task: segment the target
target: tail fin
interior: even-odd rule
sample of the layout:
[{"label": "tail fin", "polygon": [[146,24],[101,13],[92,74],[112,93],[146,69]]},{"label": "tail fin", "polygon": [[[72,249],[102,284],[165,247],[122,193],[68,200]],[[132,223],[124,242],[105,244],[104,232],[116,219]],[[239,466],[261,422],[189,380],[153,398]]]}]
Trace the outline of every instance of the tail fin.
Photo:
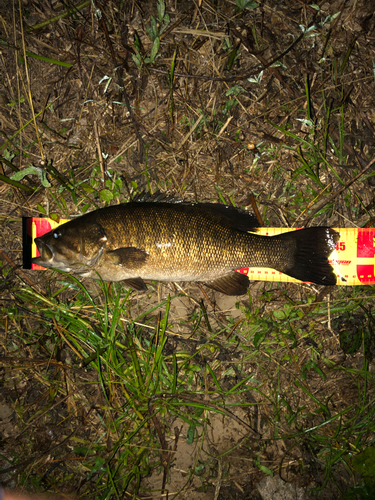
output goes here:
[{"label": "tail fin", "polygon": [[302,281],[306,281],[321,285],[335,285],[337,279],[332,267],[328,262],[328,258],[340,237],[339,233],[328,227],[312,227],[282,234],[274,237],[280,239],[287,247],[289,254],[285,259],[284,263],[277,266],[277,270]]}]

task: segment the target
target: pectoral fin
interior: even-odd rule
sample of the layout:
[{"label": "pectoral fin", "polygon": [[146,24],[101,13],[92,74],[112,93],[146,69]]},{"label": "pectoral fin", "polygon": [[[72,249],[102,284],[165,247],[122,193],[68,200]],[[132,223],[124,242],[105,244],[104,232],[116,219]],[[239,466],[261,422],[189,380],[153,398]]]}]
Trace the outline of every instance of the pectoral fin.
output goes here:
[{"label": "pectoral fin", "polygon": [[114,264],[127,269],[136,271],[142,267],[146,262],[148,257],[148,253],[143,250],[139,249],[135,247],[123,247],[112,251],[108,251],[107,255],[111,262]]},{"label": "pectoral fin", "polygon": [[227,295],[242,295],[246,294],[249,284],[249,280],[247,276],[241,273],[237,272],[232,272],[232,273],[212,281],[207,282],[203,283],[208,287]]},{"label": "pectoral fin", "polygon": [[138,291],[143,291],[147,290],[147,287],[143,280],[144,279],[138,278],[130,278],[132,279],[128,279],[124,280],[124,283],[131,288]]}]

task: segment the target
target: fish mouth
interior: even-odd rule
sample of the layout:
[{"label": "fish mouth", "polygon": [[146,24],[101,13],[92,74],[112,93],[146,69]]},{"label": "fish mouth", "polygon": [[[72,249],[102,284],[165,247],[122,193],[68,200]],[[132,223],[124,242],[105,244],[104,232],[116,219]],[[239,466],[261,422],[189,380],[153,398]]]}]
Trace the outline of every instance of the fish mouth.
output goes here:
[{"label": "fish mouth", "polygon": [[48,264],[51,266],[53,262],[54,254],[53,250],[48,244],[44,242],[41,238],[38,237],[34,239],[41,257],[36,257],[31,260],[35,264],[40,265],[44,267]]}]

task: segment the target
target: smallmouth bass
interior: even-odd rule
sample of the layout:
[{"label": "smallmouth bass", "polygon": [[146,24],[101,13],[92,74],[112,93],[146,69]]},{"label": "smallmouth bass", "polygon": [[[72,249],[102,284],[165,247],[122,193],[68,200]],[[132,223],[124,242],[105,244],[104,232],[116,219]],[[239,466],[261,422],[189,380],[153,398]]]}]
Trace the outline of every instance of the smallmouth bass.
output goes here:
[{"label": "smallmouth bass", "polygon": [[175,281],[191,281],[203,283],[209,287],[228,295],[245,295],[250,280],[234,269],[252,267],[269,267],[303,281],[324,285],[336,285],[336,277],[328,259],[339,238],[339,234],[329,227],[312,227],[270,237],[255,234],[258,223],[253,215],[237,208],[219,204],[186,202],[158,194],[142,195],[132,202],[99,209],[74,219],[35,239],[40,255],[33,262],[47,268],[54,268],[92,278],[98,278],[98,273],[104,281],[123,281],[135,290],[147,290],[144,280]]}]

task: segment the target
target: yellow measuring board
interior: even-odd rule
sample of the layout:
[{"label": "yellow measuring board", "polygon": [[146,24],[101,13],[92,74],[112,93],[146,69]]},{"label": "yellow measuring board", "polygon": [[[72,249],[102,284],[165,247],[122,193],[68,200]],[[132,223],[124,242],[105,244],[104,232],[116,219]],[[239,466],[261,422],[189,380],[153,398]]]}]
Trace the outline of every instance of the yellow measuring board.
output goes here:
[{"label": "yellow measuring board", "polygon": [[[375,274],[374,270],[375,262],[375,248],[374,244],[375,236],[375,228],[334,228],[340,235],[340,239],[337,244],[335,249],[330,256],[329,261],[333,267],[337,277],[337,285],[347,286],[368,284],[369,285],[375,284]],[[27,236],[31,243],[31,257],[38,257],[39,253],[34,242],[35,237],[40,236],[60,225],[69,221],[61,219],[58,223],[50,219],[38,218],[27,218]],[[269,268],[245,268],[237,270],[248,276],[250,280],[268,281],[275,282],[301,282],[282,273]],[[288,228],[272,228],[260,227],[256,234],[267,236],[272,236],[286,232],[296,230]],[[42,270],[45,268],[31,263],[31,269]]]}]

